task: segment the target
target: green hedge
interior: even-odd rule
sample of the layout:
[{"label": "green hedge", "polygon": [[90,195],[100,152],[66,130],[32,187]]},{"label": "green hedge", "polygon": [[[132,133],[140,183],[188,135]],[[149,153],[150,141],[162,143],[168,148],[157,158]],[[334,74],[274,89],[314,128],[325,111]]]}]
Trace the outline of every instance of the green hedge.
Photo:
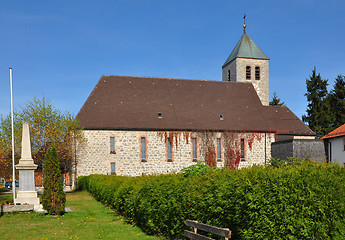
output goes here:
[{"label": "green hedge", "polygon": [[232,239],[345,239],[344,227],[345,207],[345,168],[335,165],[319,163],[304,162],[278,168],[257,166],[251,168],[234,171],[228,170],[209,171],[198,176],[177,174],[154,176],[130,177],[95,175],[78,178],[78,185],[80,189],[86,189],[98,200],[112,207],[122,214],[126,216],[129,221],[139,226],[147,233],[165,236],[171,239],[183,238],[183,230],[187,229],[184,223],[186,218],[220,227],[228,227],[232,232]]}]

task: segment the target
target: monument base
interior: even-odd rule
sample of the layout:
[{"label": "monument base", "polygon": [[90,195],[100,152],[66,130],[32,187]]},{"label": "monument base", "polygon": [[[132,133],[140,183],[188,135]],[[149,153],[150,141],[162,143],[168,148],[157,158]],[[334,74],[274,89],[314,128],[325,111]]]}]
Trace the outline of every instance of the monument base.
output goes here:
[{"label": "monument base", "polygon": [[33,204],[35,209],[40,205],[40,201],[38,197],[37,196],[37,192],[35,191],[18,191],[17,194],[16,203],[27,204]]}]

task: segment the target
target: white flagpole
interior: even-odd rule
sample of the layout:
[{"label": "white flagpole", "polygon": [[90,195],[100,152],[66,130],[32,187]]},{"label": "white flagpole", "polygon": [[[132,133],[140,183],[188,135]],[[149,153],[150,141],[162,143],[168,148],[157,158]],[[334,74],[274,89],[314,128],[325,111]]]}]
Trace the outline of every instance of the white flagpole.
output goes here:
[{"label": "white flagpole", "polygon": [[13,201],[15,204],[16,202],[15,198],[16,194],[16,190],[15,175],[15,164],[14,147],[14,126],[13,121],[14,123],[13,110],[13,94],[12,73],[12,69],[11,67],[9,68],[10,72],[10,82],[11,100],[11,117],[12,135],[12,166],[13,170],[12,183]]}]

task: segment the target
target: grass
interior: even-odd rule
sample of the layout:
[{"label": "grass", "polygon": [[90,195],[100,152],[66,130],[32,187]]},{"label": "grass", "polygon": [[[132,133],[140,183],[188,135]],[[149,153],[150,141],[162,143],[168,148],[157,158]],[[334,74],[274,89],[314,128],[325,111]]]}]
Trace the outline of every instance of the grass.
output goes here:
[{"label": "grass", "polygon": [[67,193],[67,198],[66,207],[70,207],[73,211],[58,217],[46,215],[42,213],[17,213],[5,214],[0,217],[0,239],[23,239],[27,240],[32,239],[117,239],[130,240],[134,239],[153,240],[163,239],[157,237],[145,235],[139,228],[125,223],[122,217],[117,215],[110,209],[93,199],[86,191],[80,192]]},{"label": "grass", "polygon": [[11,193],[2,193],[9,190],[6,188],[1,187],[0,190],[0,204],[4,202],[11,203],[9,202],[13,202],[13,194]]}]

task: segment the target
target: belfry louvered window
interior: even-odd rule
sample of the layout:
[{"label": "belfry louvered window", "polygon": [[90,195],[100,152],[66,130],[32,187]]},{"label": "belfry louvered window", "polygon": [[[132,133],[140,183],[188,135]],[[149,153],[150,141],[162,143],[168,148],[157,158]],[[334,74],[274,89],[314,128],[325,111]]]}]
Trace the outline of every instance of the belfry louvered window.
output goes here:
[{"label": "belfry louvered window", "polygon": [[260,80],[260,67],[256,66],[258,67],[255,67],[255,80]]},{"label": "belfry louvered window", "polygon": [[249,80],[251,79],[251,67],[250,66],[246,66],[246,79]]},{"label": "belfry louvered window", "polygon": [[168,162],[172,162],[172,146],[170,138],[167,138],[167,158]]}]

